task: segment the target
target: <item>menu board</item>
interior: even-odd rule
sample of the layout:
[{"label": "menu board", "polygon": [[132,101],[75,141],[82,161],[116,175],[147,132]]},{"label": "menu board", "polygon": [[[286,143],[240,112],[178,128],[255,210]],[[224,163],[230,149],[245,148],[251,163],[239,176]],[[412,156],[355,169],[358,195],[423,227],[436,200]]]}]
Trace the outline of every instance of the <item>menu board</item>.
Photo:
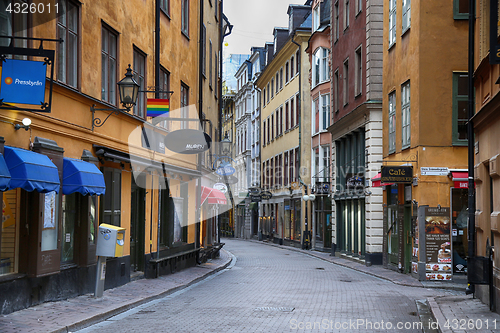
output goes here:
[{"label": "menu board", "polygon": [[426,280],[434,280],[443,281],[452,279],[452,263],[451,234],[450,211],[449,207],[425,207],[425,231],[426,271]]}]

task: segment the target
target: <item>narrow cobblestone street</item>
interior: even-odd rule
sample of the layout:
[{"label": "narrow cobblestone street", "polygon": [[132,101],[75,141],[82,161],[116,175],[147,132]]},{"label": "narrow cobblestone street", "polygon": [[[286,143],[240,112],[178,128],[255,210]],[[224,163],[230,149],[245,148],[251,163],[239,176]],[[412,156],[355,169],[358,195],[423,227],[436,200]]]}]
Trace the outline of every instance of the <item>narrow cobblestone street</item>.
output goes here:
[{"label": "narrow cobblestone street", "polygon": [[129,311],[86,329],[81,332],[245,332],[383,332],[392,330],[398,332],[422,332],[414,300],[453,293],[447,291],[403,286],[324,261],[301,253],[250,242],[226,239],[225,249],[231,252],[237,259],[235,264],[203,281],[168,296]]}]

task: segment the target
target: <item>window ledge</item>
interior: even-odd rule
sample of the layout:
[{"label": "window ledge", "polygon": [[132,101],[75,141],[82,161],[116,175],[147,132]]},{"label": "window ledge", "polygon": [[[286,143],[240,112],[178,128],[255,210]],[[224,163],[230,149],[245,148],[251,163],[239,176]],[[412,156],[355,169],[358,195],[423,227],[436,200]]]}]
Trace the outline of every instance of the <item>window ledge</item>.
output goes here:
[{"label": "window ledge", "polygon": [[167,14],[167,10],[166,12],[163,8],[160,8],[160,11],[163,12],[164,15],[170,20],[171,20],[171,17],[170,16],[168,12]]},{"label": "window ledge", "polygon": [[393,50],[394,46],[395,48],[396,42],[393,42],[393,43],[389,45],[388,50],[389,51],[391,51],[392,48]]},{"label": "window ledge", "polygon": [[181,30],[181,34],[189,41],[190,41],[190,39],[189,35],[185,32]]},{"label": "window ledge", "polygon": [[405,36],[410,30],[411,26],[411,25],[409,26],[402,32],[401,37]]}]

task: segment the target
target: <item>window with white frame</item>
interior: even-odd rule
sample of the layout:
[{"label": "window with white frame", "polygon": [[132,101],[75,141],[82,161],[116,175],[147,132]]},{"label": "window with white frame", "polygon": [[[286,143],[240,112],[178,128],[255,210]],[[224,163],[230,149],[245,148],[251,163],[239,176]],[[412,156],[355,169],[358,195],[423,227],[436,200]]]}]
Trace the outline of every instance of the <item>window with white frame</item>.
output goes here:
[{"label": "window with white frame", "polygon": [[327,129],[330,125],[330,94],[323,94],[325,95],[321,95],[320,100],[321,111],[322,123],[322,130],[327,130]]},{"label": "window with white frame", "polygon": [[283,67],[281,67],[280,72],[280,89],[284,88],[283,87]]},{"label": "window with white frame", "polygon": [[389,0],[389,46],[391,46],[395,43],[396,39],[396,0]]},{"label": "window with white frame", "polygon": [[313,133],[318,133],[320,129],[320,115],[319,98],[314,99],[312,104],[313,124]]},{"label": "window with white frame", "polygon": [[357,96],[362,94],[362,76],[363,72],[362,67],[362,54],[361,50],[362,46],[359,46],[357,50],[356,48],[355,55],[355,72],[356,70],[355,77],[355,95]]},{"label": "window with white frame", "polygon": [[322,82],[327,81],[330,79],[329,60],[329,50],[325,48],[321,48],[321,72],[320,79]]},{"label": "window with white frame", "polygon": [[279,73],[277,72],[275,77],[276,93],[277,94],[279,90]]},{"label": "window with white frame", "polygon": [[319,55],[320,55],[321,48],[318,48],[314,54],[313,55],[312,62],[313,60],[312,69],[312,85],[313,87],[320,83],[320,59]]},{"label": "window with white frame", "polygon": [[330,125],[330,94],[323,94],[313,101],[312,105],[313,123],[313,128],[312,126],[313,133],[316,133],[327,130]]},{"label": "window with white frame", "polygon": [[316,31],[320,26],[320,4],[318,3],[316,7],[313,10],[313,29],[311,30]]},{"label": "window with white frame", "polygon": [[389,153],[394,153],[395,151],[396,133],[395,122],[396,124],[395,99],[396,99],[395,92],[393,92],[389,94],[389,111],[388,109],[389,115],[389,147]]},{"label": "window with white frame", "polygon": [[325,48],[319,47],[313,55],[312,62],[313,60],[312,71],[312,83],[313,87],[322,82],[329,81],[329,62],[328,60],[329,50]]},{"label": "window with white frame", "polygon": [[411,124],[410,101],[410,82],[408,81],[402,85],[401,94],[401,103],[402,125],[402,148],[406,148],[410,147],[411,141]]},{"label": "window with white frame", "polygon": [[403,34],[408,28],[409,30],[411,19],[411,0],[403,0],[402,3],[402,30]]},{"label": "window with white frame", "polygon": [[319,176],[323,177],[322,181],[320,178],[320,181],[325,182],[329,182],[329,178],[330,154],[330,147],[329,145],[320,146],[320,147],[323,153],[323,168],[320,172]]}]

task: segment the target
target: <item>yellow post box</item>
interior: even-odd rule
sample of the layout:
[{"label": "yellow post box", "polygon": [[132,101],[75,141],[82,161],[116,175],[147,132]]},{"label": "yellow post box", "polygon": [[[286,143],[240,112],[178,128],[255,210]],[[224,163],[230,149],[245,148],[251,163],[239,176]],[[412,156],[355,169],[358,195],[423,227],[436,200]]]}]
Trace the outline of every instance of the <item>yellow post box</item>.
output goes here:
[{"label": "yellow post box", "polygon": [[125,236],[125,228],[123,228],[107,224],[99,224],[99,230],[97,240],[96,255],[104,257],[119,257],[123,256],[123,251]]}]

